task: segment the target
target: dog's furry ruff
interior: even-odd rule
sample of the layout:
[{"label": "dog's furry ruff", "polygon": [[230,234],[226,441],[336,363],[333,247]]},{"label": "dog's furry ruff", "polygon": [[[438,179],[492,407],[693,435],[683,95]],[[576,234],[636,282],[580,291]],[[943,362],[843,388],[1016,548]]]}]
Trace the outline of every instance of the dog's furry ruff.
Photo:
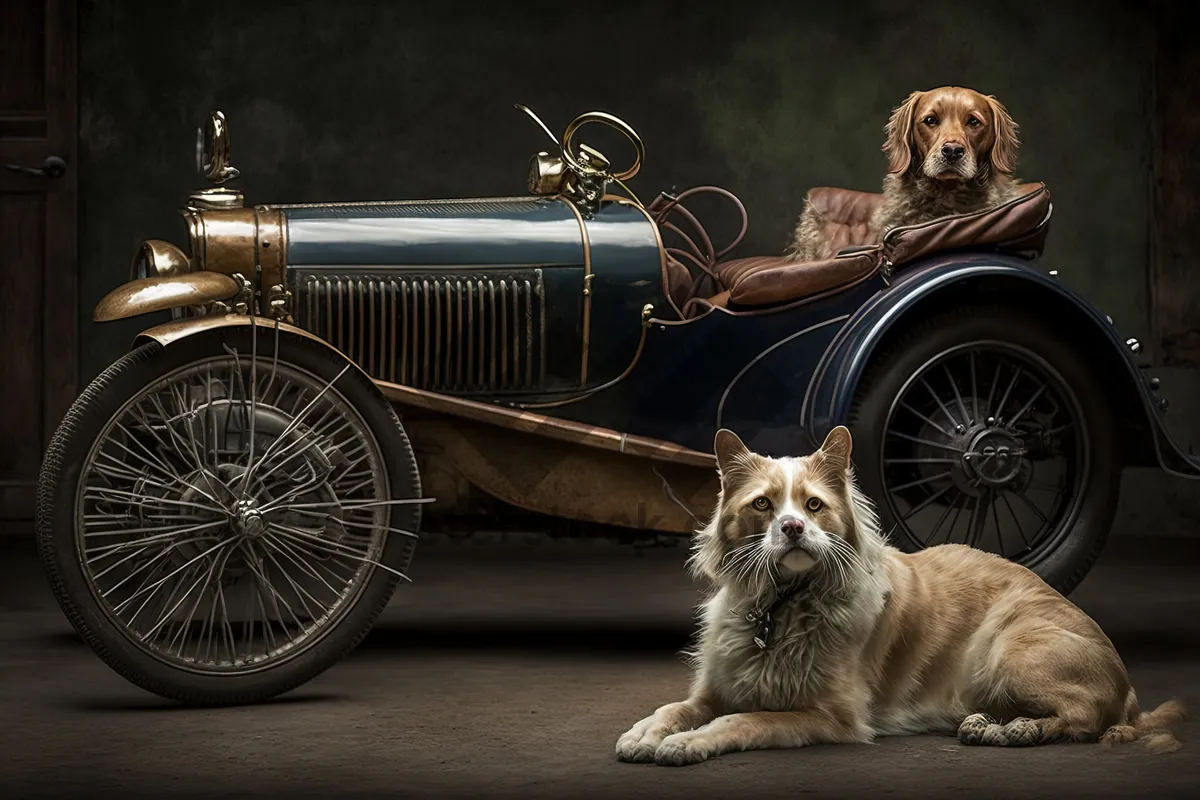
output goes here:
[{"label": "dog's furry ruff", "polygon": [[[621,736],[615,748],[619,759],[681,766],[737,750],[871,741],[876,736],[956,731],[962,743],[1014,746],[1062,741],[1102,741],[1106,746],[1139,739],[1158,752],[1179,748],[1172,730],[1184,717],[1184,707],[1174,700],[1142,713],[1120,657],[1096,623],[1025,567],[962,545],[944,545],[907,555],[886,544],[870,501],[856,487],[849,461],[849,432],[838,427],[815,455],[801,459],[768,459],[729,443],[730,431],[719,432],[717,448],[723,486],[715,515],[694,539],[690,568],[711,582],[715,591],[704,604],[699,636],[691,655],[693,679],[688,699],[661,707]],[[807,516],[805,548],[814,554],[809,571],[788,577],[781,563],[758,558],[778,531],[777,520],[756,522],[748,504],[756,492],[793,493],[825,499],[820,512]],[[753,643],[756,627],[746,612],[765,607],[789,587],[800,591],[774,612],[775,645],[765,652]]]},{"label": "dog's furry ruff", "polygon": [[881,238],[892,228],[923,223],[951,215],[970,213],[997,206],[1019,197],[1019,182],[1010,176],[993,174],[988,170],[970,181],[949,183],[929,178],[913,169],[903,174],[887,174],[883,182],[883,198],[873,217],[872,229],[878,231]]},{"label": "dog's furry ruff", "polygon": [[794,231],[792,240],[784,255],[792,260],[803,261],[813,261],[818,260],[823,256],[822,219],[819,213],[809,200],[805,198],[803,210]]}]

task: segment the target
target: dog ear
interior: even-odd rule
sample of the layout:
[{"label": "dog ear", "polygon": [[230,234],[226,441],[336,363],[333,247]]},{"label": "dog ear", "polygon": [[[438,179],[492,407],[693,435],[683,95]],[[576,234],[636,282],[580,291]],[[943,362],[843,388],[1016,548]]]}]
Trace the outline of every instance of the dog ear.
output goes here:
[{"label": "dog ear", "polygon": [[717,431],[714,441],[714,451],[720,472],[723,480],[739,470],[745,469],[747,460],[750,454],[749,450],[739,437],[731,430],[723,428]]},{"label": "dog ear", "polygon": [[993,118],[994,134],[994,141],[991,151],[990,158],[992,165],[999,173],[1011,174],[1015,170],[1019,146],[1018,131],[1018,126],[1001,103],[993,96],[986,97]]},{"label": "dog ear", "polygon": [[852,438],[849,430],[844,426],[837,426],[829,432],[819,451],[826,463],[844,472],[849,468],[852,448]]},{"label": "dog ear", "polygon": [[914,90],[902,104],[894,109],[885,127],[885,140],[882,150],[889,158],[889,173],[902,174],[907,171],[912,161],[913,135],[913,121],[916,105],[924,92]]}]

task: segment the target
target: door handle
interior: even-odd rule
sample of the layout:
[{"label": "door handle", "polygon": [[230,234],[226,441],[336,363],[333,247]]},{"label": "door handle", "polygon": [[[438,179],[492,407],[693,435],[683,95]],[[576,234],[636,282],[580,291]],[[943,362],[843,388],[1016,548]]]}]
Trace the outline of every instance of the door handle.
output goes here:
[{"label": "door handle", "polygon": [[21,172],[52,179],[58,178],[64,174],[66,170],[66,162],[61,157],[55,156],[48,156],[39,168],[27,167],[15,164],[6,164],[5,167],[9,170],[15,172]]}]

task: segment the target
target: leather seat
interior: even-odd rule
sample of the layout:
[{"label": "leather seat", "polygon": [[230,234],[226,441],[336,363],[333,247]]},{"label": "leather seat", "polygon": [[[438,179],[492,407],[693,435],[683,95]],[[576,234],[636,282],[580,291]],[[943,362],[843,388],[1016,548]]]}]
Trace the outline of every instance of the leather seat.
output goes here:
[{"label": "leather seat", "polygon": [[854,250],[844,255],[818,261],[799,261],[783,256],[767,256],[739,259],[719,265],[718,274],[722,284],[729,292],[729,306],[757,306],[770,305],[819,294],[829,290],[846,286],[872,273],[878,265],[879,248],[872,247],[865,250]]},{"label": "leather seat", "polygon": [[731,260],[716,266],[721,285],[728,293],[728,307],[756,307],[780,304],[843,288],[871,276],[886,259],[894,268],[935,252],[959,249],[997,250],[1035,255],[1042,253],[1052,210],[1048,189],[1041,182],[1020,186],[1021,196],[1001,205],[968,214],[949,215],[926,223],[893,229],[882,244],[870,221],[883,195],[829,187],[813,188],[807,196],[820,218],[822,241],[821,259],[800,262],[785,256],[763,256]]},{"label": "leather seat", "polygon": [[848,247],[877,244],[880,234],[872,224],[872,218],[882,200],[882,194],[829,187],[816,187],[809,191],[806,199],[818,216],[822,244],[820,259],[832,258]]}]

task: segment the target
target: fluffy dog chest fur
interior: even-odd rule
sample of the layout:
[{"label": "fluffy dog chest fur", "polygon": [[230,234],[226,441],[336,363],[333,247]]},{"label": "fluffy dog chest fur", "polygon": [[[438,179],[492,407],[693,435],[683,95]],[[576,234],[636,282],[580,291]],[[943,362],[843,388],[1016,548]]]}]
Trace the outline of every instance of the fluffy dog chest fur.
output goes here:
[{"label": "fluffy dog chest fur", "polygon": [[754,605],[745,601],[733,605],[722,591],[709,603],[701,646],[704,654],[704,681],[729,709],[741,711],[793,709],[815,699],[827,688],[829,676],[827,666],[840,660],[837,655],[855,642],[854,632],[863,622],[862,610],[853,603],[827,601],[810,595],[793,598],[773,611],[771,623],[771,646],[765,651],[753,641],[759,630],[759,623],[747,617]]}]

